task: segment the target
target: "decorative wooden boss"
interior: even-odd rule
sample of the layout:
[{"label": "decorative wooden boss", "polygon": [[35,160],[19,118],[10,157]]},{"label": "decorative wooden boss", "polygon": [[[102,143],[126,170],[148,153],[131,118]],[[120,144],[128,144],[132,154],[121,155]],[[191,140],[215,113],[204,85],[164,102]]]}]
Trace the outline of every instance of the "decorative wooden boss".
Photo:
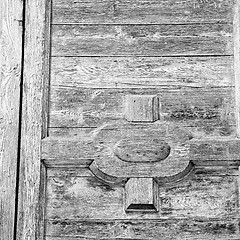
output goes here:
[{"label": "decorative wooden boss", "polygon": [[[190,145],[189,141],[193,136],[185,130],[166,122],[160,121],[160,104],[157,96],[147,95],[129,95],[125,97],[125,121],[107,125],[102,128],[95,139],[98,147],[99,154],[90,166],[91,171],[99,178],[109,184],[125,184],[125,212],[154,212],[158,211],[158,184],[165,179],[169,181],[179,179],[188,174],[193,167],[189,160],[189,151]],[[114,137],[114,141],[108,142],[101,146],[101,139],[107,139],[108,129],[112,128],[117,129]]]}]

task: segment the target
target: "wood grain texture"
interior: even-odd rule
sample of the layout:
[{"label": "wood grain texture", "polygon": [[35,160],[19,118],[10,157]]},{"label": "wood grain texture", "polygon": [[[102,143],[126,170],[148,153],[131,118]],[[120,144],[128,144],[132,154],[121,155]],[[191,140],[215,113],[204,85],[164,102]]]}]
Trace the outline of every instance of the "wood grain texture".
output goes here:
[{"label": "wood grain texture", "polygon": [[161,89],[91,89],[63,86],[60,85],[56,87],[52,85],[51,94],[50,123],[50,127],[100,127],[109,122],[113,122],[124,118],[124,97],[129,94],[135,94],[139,95],[144,94],[149,95],[153,94],[157,95],[161,104],[160,119],[174,123],[189,128],[197,136],[210,135],[230,136],[235,134],[235,111],[234,88],[199,88],[197,91],[191,88]]},{"label": "wood grain texture", "polygon": [[237,0],[236,0],[234,6],[234,20],[233,24],[234,34],[234,63],[235,83],[235,90],[236,108],[236,116],[237,134],[239,138],[240,136],[240,2]]},{"label": "wood grain texture", "polygon": [[128,212],[140,212],[144,213],[149,212],[154,212],[158,211],[158,186],[156,182],[155,182],[153,178],[130,178],[125,185],[125,211]]},{"label": "wood grain texture", "polygon": [[[69,221],[67,220],[77,221],[81,219],[99,219],[103,220],[110,219],[174,219],[178,218],[199,219],[205,220],[212,219],[232,220],[237,218],[238,214],[237,205],[238,197],[236,193],[237,186],[235,182],[238,176],[228,175],[226,171],[222,169],[222,173],[212,174],[207,174],[206,172],[190,174],[184,181],[166,186],[159,186],[159,212],[140,214],[142,213],[128,214],[124,212],[124,188],[120,186],[113,187],[105,184],[94,177],[81,177],[71,171],[71,176],[63,175],[57,177],[57,175],[48,178],[47,191],[47,214],[46,219],[51,220]],[[70,232],[63,232],[67,229],[62,227],[55,229],[52,226],[47,228],[46,235],[68,235]],[[230,172],[237,172],[237,169]],[[59,174],[59,169],[55,171]]]},{"label": "wood grain texture", "polygon": [[125,118],[127,121],[134,122],[153,122],[158,120],[159,118],[159,100],[157,96],[151,95],[126,95],[125,98]]},{"label": "wood grain texture", "polygon": [[129,240],[134,239],[147,240],[157,240],[161,239],[168,240],[180,240],[184,239],[191,240],[238,240],[239,236],[237,233],[237,225],[234,220],[232,221],[218,221],[220,220],[205,221],[193,220],[179,219],[177,220],[169,220],[165,221],[159,220],[150,221],[138,220],[110,220],[106,221],[90,220],[80,220],[76,221],[72,220],[61,220],[63,221],[56,220],[48,221],[48,225],[52,235],[49,234],[46,238],[46,240],[86,240],[90,239],[109,240]]},{"label": "wood grain texture", "polygon": [[21,0],[4,0],[0,2],[0,239],[8,240],[12,240],[14,233],[16,186],[16,177],[18,157],[19,122],[20,96],[21,69],[22,55],[22,14],[23,4]]},{"label": "wood grain texture", "polygon": [[42,116],[45,97],[48,98],[44,94],[46,85],[44,81],[48,81],[46,71],[46,59],[44,55],[45,51],[45,38],[48,38],[46,28],[45,26],[49,26],[48,22],[48,14],[46,14],[49,8],[50,4],[49,0],[44,1],[40,0],[28,1],[25,2],[25,13],[26,17],[25,28],[25,48],[24,65],[23,88],[22,113],[21,148],[20,175],[19,184],[18,219],[18,225],[16,240],[27,240],[32,239],[42,240],[43,238],[42,232],[43,220],[41,209],[44,210],[41,203],[43,201],[40,196],[45,192],[40,193],[40,189],[45,190],[41,185],[41,168],[40,155],[41,137],[46,136],[47,132],[42,132],[42,130],[47,128],[42,126],[46,124],[46,119]]},{"label": "wood grain texture", "polygon": [[93,88],[129,88],[172,87],[211,87],[234,86],[233,57],[159,57],[123,57],[119,58],[113,57],[55,57],[51,59],[51,84],[54,86],[78,87]]},{"label": "wood grain texture", "polygon": [[93,0],[84,1],[78,0],[55,0],[53,3],[53,19],[54,23],[178,23],[201,22],[207,22],[232,21],[232,10],[233,0],[227,0],[224,1],[218,0],[205,1],[193,0],[180,1],[168,0],[159,1],[155,0],[146,1],[140,0],[129,1]]},{"label": "wood grain texture", "polygon": [[113,25],[53,25],[52,30],[52,55],[55,56],[158,56],[205,55],[229,55],[233,54],[232,34],[232,24],[194,24],[190,25]]}]

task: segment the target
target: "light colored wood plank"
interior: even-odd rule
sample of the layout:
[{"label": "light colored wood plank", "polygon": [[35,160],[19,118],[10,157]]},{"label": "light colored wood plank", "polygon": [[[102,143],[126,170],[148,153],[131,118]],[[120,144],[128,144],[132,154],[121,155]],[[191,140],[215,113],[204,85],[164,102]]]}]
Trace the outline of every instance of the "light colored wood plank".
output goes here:
[{"label": "light colored wood plank", "polygon": [[[206,172],[190,174],[186,180],[167,186],[163,185],[159,186],[159,212],[140,214],[142,213],[127,214],[124,210],[124,188],[121,186],[110,186],[106,184],[94,177],[78,177],[71,172],[71,176],[52,177],[48,179],[47,196],[47,214],[46,219],[59,220],[71,220],[76,221],[82,219],[114,219],[159,219],[164,220],[178,218],[199,219],[203,220],[212,219],[232,220],[238,217],[236,185],[235,182],[237,176],[227,175],[225,170],[222,170],[222,174],[207,174]],[[51,233],[53,235],[63,233],[65,228],[57,229],[55,233],[48,228],[47,236]]]},{"label": "light colored wood plank", "polygon": [[229,55],[233,54],[232,31],[232,24],[195,24],[191,25],[113,25],[53,25],[52,32],[52,55],[55,56],[166,56],[197,55]]},{"label": "light colored wood plank", "polygon": [[[153,94],[158,96],[161,106],[160,119],[177,124],[188,128],[197,136],[230,136],[235,134],[235,111],[234,88],[204,88],[193,89],[189,88],[163,89],[95,89],[77,88],[59,85],[59,86],[52,86],[51,93],[50,127],[100,127],[109,122],[114,122],[118,120],[124,119],[124,97],[129,94],[135,94],[139,95],[144,94],[149,95]],[[76,130],[76,135],[81,130]]]},{"label": "light colored wood plank", "polygon": [[234,20],[233,24],[234,30],[234,55],[234,63],[235,83],[235,90],[236,108],[236,116],[237,134],[239,138],[240,136],[240,1],[236,0],[235,0],[234,9]]},{"label": "light colored wood plank", "polygon": [[53,19],[54,23],[178,23],[201,22],[207,22],[232,21],[232,9],[233,1],[229,0],[221,1],[222,0],[204,1],[188,0],[184,1],[166,0],[159,1],[155,0],[145,1],[140,0],[128,1],[93,0],[84,1],[78,0],[55,0],[53,3]]},{"label": "light colored wood plank", "polygon": [[123,57],[119,58],[113,57],[55,57],[51,59],[51,84],[54,86],[62,86],[80,88],[78,87],[93,88],[148,88],[152,87],[156,88],[171,87],[219,87],[234,86],[233,57],[158,57]]},{"label": "light colored wood plank", "polygon": [[[44,192],[40,193],[41,188],[41,163],[40,159],[41,153],[41,137],[45,137],[47,134],[45,125],[47,124],[47,120],[43,108],[47,105],[43,103],[48,96],[46,96],[47,89],[43,89],[48,86],[46,83],[48,74],[46,71],[47,65],[47,61],[44,55],[47,51],[48,45],[45,40],[49,38],[48,22],[49,20],[48,12],[50,4],[50,0],[43,1],[41,0],[27,0],[25,3],[25,13],[26,17],[25,28],[24,71],[23,86],[22,117],[21,144],[20,167],[18,214],[17,240],[23,240],[32,239],[42,240],[43,238],[42,228],[43,228],[44,209],[42,205]],[[41,132],[43,128],[45,132]]]},{"label": "light colored wood plank", "polygon": [[87,240],[91,239],[108,240],[128,240],[132,239],[145,240],[157,240],[161,239],[168,240],[180,240],[184,239],[191,240],[238,240],[239,236],[237,233],[237,225],[234,221],[221,220],[223,221],[215,220],[201,221],[194,219],[180,219],[176,220],[168,220],[164,221],[160,220],[126,220],[128,221],[120,220],[112,220],[106,221],[92,220],[52,220],[47,222],[49,228],[51,232],[47,235],[46,240]]},{"label": "light colored wood plank", "polygon": [[128,212],[144,212],[142,213],[150,212],[154,212],[158,211],[158,186],[156,182],[155,182],[153,178],[130,178],[125,185],[125,211]]},{"label": "light colored wood plank", "polygon": [[22,16],[23,2],[20,0],[4,0],[0,2],[0,239],[8,240],[12,240],[14,235],[15,215],[16,183],[16,177],[18,157],[19,124],[20,96],[21,69],[22,55]]},{"label": "light colored wood plank", "polygon": [[159,118],[159,100],[157,96],[151,95],[126,95],[125,98],[125,118],[127,121],[134,122],[153,122],[158,120]]}]

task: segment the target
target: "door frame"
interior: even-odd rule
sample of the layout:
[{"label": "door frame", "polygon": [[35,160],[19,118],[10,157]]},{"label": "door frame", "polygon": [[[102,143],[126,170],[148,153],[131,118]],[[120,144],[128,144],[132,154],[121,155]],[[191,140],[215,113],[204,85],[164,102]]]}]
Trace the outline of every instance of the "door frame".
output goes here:
[{"label": "door frame", "polygon": [[41,139],[45,138],[48,134],[48,99],[49,101],[50,45],[51,6],[51,0],[26,0],[24,8],[25,12],[24,23],[24,51],[23,70],[22,101],[21,105],[22,107],[20,139],[20,155],[19,178],[17,223],[16,240],[44,240],[45,191],[46,175],[46,169],[44,165],[41,161]]},{"label": "door frame", "polygon": [[[49,87],[50,57],[51,0],[26,0],[25,5],[24,42],[23,82],[22,95],[21,139],[20,144],[21,149],[20,154],[19,184],[18,197],[17,230],[17,236],[16,240],[44,240],[45,199],[46,183],[46,168],[43,162],[41,162],[41,140],[48,136]],[[234,66],[235,88],[237,137],[240,137],[240,43],[240,0],[234,0],[234,19],[233,23],[234,49]]]}]

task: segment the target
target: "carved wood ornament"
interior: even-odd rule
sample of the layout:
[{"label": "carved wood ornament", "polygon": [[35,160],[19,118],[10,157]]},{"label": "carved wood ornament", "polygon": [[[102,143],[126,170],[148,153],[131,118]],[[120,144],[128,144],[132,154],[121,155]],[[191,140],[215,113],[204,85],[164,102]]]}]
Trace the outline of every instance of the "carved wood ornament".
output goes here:
[{"label": "carved wood ornament", "polygon": [[[126,121],[105,125],[97,135],[94,141],[98,147],[99,154],[90,166],[91,170],[96,177],[109,184],[125,184],[125,212],[154,212],[158,211],[158,182],[160,182],[165,178],[175,181],[179,180],[191,172],[193,165],[189,160],[189,156],[190,146],[189,142],[193,137],[189,132],[168,122],[161,121],[159,112],[160,106],[157,96],[141,95],[130,95],[125,97],[126,109],[125,116]],[[112,128],[118,129],[113,140],[111,137],[111,142],[102,142],[102,139],[106,139],[108,130]],[[148,129],[144,128],[144,124],[149,124]]]}]

